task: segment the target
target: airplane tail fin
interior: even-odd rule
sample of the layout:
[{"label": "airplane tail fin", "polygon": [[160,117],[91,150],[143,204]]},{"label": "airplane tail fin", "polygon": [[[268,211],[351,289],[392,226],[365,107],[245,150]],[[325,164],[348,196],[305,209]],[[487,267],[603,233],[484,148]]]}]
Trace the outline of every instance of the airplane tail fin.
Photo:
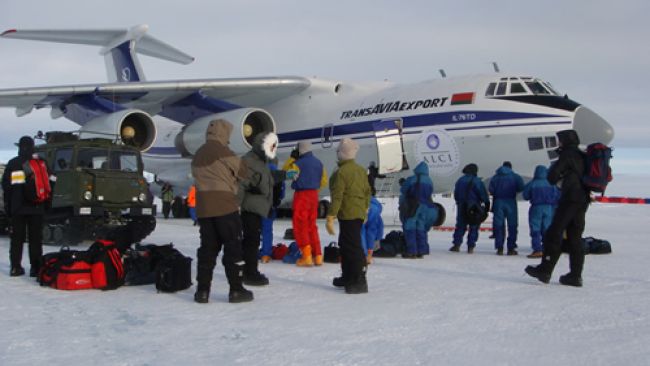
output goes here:
[{"label": "airplane tail fin", "polygon": [[16,39],[34,40],[52,42],[102,46],[100,54],[104,56],[109,82],[124,82],[145,81],[144,74],[136,54],[138,53],[182,64],[188,64],[194,61],[194,58],[171,46],[147,34],[148,25],[139,25],[128,29],[82,30],[8,30],[0,34],[1,37]]}]

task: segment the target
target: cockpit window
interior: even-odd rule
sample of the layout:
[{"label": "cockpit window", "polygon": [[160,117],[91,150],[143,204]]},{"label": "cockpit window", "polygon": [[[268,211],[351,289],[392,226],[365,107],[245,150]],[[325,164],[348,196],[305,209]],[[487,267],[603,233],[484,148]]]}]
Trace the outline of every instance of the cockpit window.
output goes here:
[{"label": "cockpit window", "polygon": [[525,93],[527,92],[523,85],[521,83],[517,82],[515,83],[511,83],[510,86],[510,93],[513,94],[518,94]]},{"label": "cockpit window", "polygon": [[486,96],[493,96],[496,87],[496,83],[490,83],[486,91]]},{"label": "cockpit window", "polygon": [[533,94],[538,95],[547,95],[551,93],[540,83],[536,81],[531,81],[533,82],[526,82],[526,84],[532,92]]},{"label": "cockpit window", "polygon": [[485,94],[487,97],[502,96],[515,95],[519,96],[524,95],[554,95],[556,96],[561,95],[555,91],[550,84],[542,80],[530,77],[501,77],[500,79],[488,84]]},{"label": "cockpit window", "polygon": [[507,83],[505,82],[500,82],[498,85],[496,95],[505,95]]}]

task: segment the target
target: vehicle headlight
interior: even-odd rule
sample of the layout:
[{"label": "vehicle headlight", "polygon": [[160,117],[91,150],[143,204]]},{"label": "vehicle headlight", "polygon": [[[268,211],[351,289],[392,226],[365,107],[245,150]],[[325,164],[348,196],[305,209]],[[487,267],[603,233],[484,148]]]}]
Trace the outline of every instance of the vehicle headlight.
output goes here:
[{"label": "vehicle headlight", "polygon": [[144,193],[140,193],[138,197],[139,201],[144,202],[146,199],[146,195]]},{"label": "vehicle headlight", "polygon": [[91,200],[92,198],[92,192],[88,191],[85,191],[83,195],[83,198],[86,200]]}]

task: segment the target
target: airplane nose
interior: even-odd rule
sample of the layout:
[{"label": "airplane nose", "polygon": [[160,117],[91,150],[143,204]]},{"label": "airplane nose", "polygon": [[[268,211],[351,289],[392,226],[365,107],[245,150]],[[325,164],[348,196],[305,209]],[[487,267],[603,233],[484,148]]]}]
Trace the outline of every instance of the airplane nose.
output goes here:
[{"label": "airplane nose", "polygon": [[573,127],[576,131],[580,139],[581,144],[586,145],[597,142],[608,144],[611,142],[614,136],[614,131],[611,125],[607,121],[587,107],[581,106],[576,109],[573,121]]}]

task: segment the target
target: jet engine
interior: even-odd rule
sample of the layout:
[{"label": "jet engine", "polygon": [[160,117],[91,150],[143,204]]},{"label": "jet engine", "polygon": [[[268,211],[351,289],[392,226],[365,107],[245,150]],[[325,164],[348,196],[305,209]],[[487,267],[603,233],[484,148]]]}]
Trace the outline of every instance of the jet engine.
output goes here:
[{"label": "jet engine", "polygon": [[120,141],[127,145],[133,146],[142,151],[148,150],[154,143],[156,136],[156,129],[152,119],[148,114],[142,111],[134,109],[127,109],[98,117],[92,120],[83,125],[79,132],[80,138],[119,138]]},{"label": "jet engine", "polygon": [[276,132],[276,127],[272,116],[264,110],[257,108],[242,108],[226,112],[206,116],[196,120],[189,125],[185,126],[175,139],[175,147],[184,156],[193,155],[205,141],[206,130],[210,122],[217,119],[222,119],[231,123],[234,128],[230,140],[230,148],[237,153],[242,153],[250,149],[254,138],[258,134],[262,132]]}]

